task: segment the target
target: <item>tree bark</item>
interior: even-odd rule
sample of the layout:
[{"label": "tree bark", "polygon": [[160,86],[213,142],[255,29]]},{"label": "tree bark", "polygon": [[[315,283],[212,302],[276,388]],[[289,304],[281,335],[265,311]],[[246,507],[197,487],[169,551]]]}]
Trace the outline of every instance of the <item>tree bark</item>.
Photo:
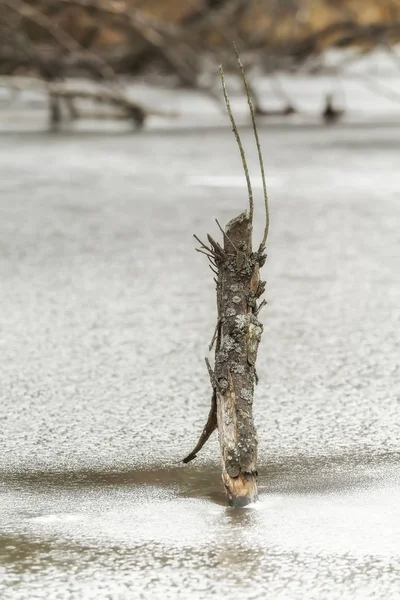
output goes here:
[{"label": "tree bark", "polygon": [[257,317],[256,300],[262,292],[259,275],[261,255],[252,252],[252,228],[246,213],[243,213],[228,223],[224,237],[224,248],[225,256],[217,263],[218,269],[217,295],[220,330],[215,359],[215,375],[217,387],[217,417],[222,463],[222,478],[227,494],[229,503],[235,506],[243,506],[257,500],[257,439],[252,412],[254,388],[256,379],[255,363],[262,332],[262,326]]},{"label": "tree bark", "polygon": [[205,252],[216,269],[218,319],[216,331],[215,364],[213,371],[207,360],[213,392],[211,411],[205,428],[193,452],[186,457],[184,462],[188,462],[194,458],[217,425],[218,429],[222,463],[222,480],[226,491],[229,505],[241,507],[257,500],[257,437],[253,419],[253,401],[254,389],[257,378],[255,362],[263,328],[257,317],[258,311],[257,300],[264,291],[265,283],[260,281],[260,268],[264,263],[266,258],[262,247],[256,252],[252,252],[252,227],[248,215],[244,212],[229,222],[225,228],[223,247],[208,236],[210,247],[202,244]]},{"label": "tree bark", "polygon": [[222,87],[227,110],[239,149],[248,190],[249,214],[243,212],[227,224],[225,229],[216,221],[223,235],[223,247],[208,234],[209,247],[194,235],[202,248],[197,250],[207,256],[211,263],[211,269],[217,276],[216,281],[218,316],[217,325],[209,350],[216,340],[214,372],[206,358],[213,391],[211,408],[207,423],[194,450],[183,461],[188,462],[193,459],[216,427],[218,428],[222,463],[222,478],[229,504],[236,507],[243,507],[257,500],[257,437],[252,413],[254,389],[258,379],[256,371],[256,359],[263,328],[258,319],[258,314],[266,300],[257,305],[257,301],[265,289],[265,282],[260,281],[260,269],[266,261],[265,246],[269,229],[269,208],[264,167],[251,95],[237,47],[233,45],[248,102],[258,154],[263,186],[265,213],[264,235],[257,251],[252,251],[252,229],[254,209],[254,201],[248,167],[244,150],[230,104],[222,66],[220,72]]}]

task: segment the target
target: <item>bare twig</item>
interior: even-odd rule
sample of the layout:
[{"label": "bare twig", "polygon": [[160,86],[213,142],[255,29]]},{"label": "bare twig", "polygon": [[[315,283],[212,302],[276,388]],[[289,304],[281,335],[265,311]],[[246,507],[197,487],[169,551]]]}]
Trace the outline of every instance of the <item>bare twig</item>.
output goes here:
[{"label": "bare twig", "polygon": [[210,248],[200,240],[200,238],[195,234],[193,234],[193,236],[200,244],[203,248],[212,254],[213,252],[214,251]]},{"label": "bare twig", "polygon": [[214,251],[217,256],[222,258],[225,257],[225,253],[224,249],[220,246],[220,244],[213,239],[209,234],[207,234],[207,238],[209,241]]},{"label": "bare twig", "polygon": [[249,201],[249,217],[250,225],[252,224],[253,220],[254,205],[252,189],[250,179],[246,158],[237,127],[232,111],[229,98],[227,92],[222,64],[219,69],[224,97],[228,114],[231,121],[232,127],[239,149],[241,157],[247,184]]},{"label": "bare twig", "polygon": [[[211,268],[213,269],[211,270],[217,269],[217,265],[216,264],[215,259],[211,259],[209,256],[208,259],[211,264],[211,265],[208,266]],[[218,272],[214,273],[218,275]]]},{"label": "bare twig", "polygon": [[259,313],[262,309],[267,303],[268,302],[264,299],[263,299],[257,308],[255,312],[256,315],[260,314]]},{"label": "bare twig", "polygon": [[255,116],[252,102],[250,92],[242,63],[238,51],[236,44],[233,42],[234,48],[246,94],[252,122],[253,130],[257,148],[262,179],[264,197],[265,211],[266,215],[264,233],[260,248],[260,249],[264,247],[267,239],[269,227],[269,207],[268,198],[265,175],[263,160],[259,139],[257,128],[255,120]]},{"label": "bare twig", "polygon": [[46,92],[52,97],[67,100],[88,100],[98,104],[106,104],[120,108],[123,112],[126,118],[132,118],[138,125],[142,125],[145,119],[148,115],[155,114],[162,116],[171,116],[166,113],[155,111],[148,111],[139,104],[124,96],[109,89],[93,90],[81,89],[74,87],[68,87],[67,84],[58,82],[50,82],[37,78],[25,78],[6,76],[0,77],[0,86],[20,91],[30,90],[33,89]]},{"label": "bare twig", "polygon": [[218,334],[221,322],[221,320],[222,319],[218,318],[216,326],[214,332],[211,342],[209,346],[209,351],[211,351],[213,347]]},{"label": "bare twig", "polygon": [[205,426],[194,449],[181,461],[185,464],[190,462],[197,457],[198,452],[200,451],[211,435],[217,427],[217,405],[216,392],[214,389],[212,397],[211,406],[208,418]]},{"label": "bare twig", "polygon": [[205,255],[210,259],[216,260],[215,259],[215,255],[213,254],[209,254],[205,251],[201,249],[195,248],[195,252],[196,251]]},{"label": "bare twig", "polygon": [[205,361],[209,375],[211,383],[212,386],[214,390],[218,390],[221,388],[220,387],[214,373],[212,369],[209,361],[207,357],[205,357]]}]

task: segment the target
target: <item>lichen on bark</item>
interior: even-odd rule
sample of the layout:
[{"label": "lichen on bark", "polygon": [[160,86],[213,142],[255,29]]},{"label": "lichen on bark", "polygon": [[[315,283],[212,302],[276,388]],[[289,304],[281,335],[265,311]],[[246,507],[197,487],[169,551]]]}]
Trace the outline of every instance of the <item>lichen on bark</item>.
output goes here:
[{"label": "lichen on bark", "polygon": [[256,382],[256,359],[263,328],[258,318],[258,301],[266,286],[260,279],[260,269],[265,261],[264,248],[252,252],[252,226],[247,212],[243,212],[226,225],[223,247],[208,235],[210,246],[203,245],[217,273],[216,284],[218,321],[215,342],[215,363],[210,375],[213,392],[212,409],[206,426],[195,450],[183,462],[188,462],[193,459],[203,444],[215,428],[218,428],[222,462],[222,477],[229,503],[236,506],[243,506],[257,499],[257,438],[253,417],[253,399]]}]

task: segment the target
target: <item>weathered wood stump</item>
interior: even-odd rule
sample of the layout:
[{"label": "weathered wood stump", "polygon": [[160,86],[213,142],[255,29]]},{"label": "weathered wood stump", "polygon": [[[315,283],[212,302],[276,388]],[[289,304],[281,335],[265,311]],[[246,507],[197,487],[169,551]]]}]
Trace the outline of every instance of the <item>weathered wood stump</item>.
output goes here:
[{"label": "weathered wood stump", "polygon": [[218,316],[215,340],[215,365],[213,371],[208,363],[213,393],[212,406],[207,424],[196,448],[183,462],[188,462],[193,459],[216,427],[218,428],[222,462],[222,478],[229,504],[236,506],[244,506],[257,500],[257,439],[252,412],[254,389],[257,379],[255,362],[263,328],[257,317],[258,310],[257,301],[265,289],[265,283],[260,280],[260,267],[265,263],[265,255],[262,249],[256,252],[252,252],[252,227],[247,213],[242,213],[228,223],[225,230],[223,247],[208,235],[210,246],[202,245],[216,271],[217,276],[216,281]]},{"label": "weathered wood stump", "polygon": [[265,282],[260,281],[260,269],[266,261],[265,247],[269,226],[269,210],[263,162],[250,93],[236,46],[234,46],[248,101],[259,158],[263,185],[266,216],[263,239],[257,251],[252,251],[252,230],[254,206],[251,184],[244,151],[230,105],[226,89],[222,67],[220,69],[222,85],[227,108],[241,156],[248,189],[249,201],[249,214],[243,212],[227,224],[225,230],[217,223],[223,234],[223,246],[208,235],[208,246],[195,236],[201,247],[198,251],[206,255],[211,263],[211,269],[216,275],[218,317],[216,329],[210,347],[210,351],[215,343],[215,362],[213,370],[207,358],[206,362],[213,390],[210,413],[205,427],[195,448],[182,462],[187,463],[194,459],[214,430],[218,427],[222,464],[222,478],[229,504],[236,507],[242,507],[257,500],[257,438],[253,417],[253,403],[254,389],[258,379],[256,371],[256,359],[263,328],[258,319],[258,313],[266,301],[256,304],[265,289]]},{"label": "weathered wood stump", "polygon": [[220,329],[217,341],[215,361],[215,376],[217,388],[217,419],[223,467],[222,478],[228,497],[229,502],[236,506],[245,505],[257,499],[256,477],[257,473],[257,439],[252,412],[254,389],[257,377],[255,364],[263,327],[257,317],[257,300],[264,290],[264,285],[260,280],[260,267],[265,260],[263,253],[252,253],[252,227],[245,212],[227,224],[224,239],[224,255],[216,261],[218,272],[217,297]]}]

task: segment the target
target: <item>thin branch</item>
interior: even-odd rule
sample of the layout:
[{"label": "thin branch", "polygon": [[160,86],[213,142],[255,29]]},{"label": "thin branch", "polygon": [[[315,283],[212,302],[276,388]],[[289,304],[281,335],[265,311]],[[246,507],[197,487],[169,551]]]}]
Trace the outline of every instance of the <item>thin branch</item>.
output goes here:
[{"label": "thin branch", "polygon": [[182,461],[185,465],[190,462],[196,458],[197,454],[202,448],[217,427],[217,408],[216,391],[214,390],[211,403],[211,406],[207,422],[203,430],[195,447]]},{"label": "thin branch", "polygon": [[68,101],[78,99],[89,100],[97,104],[106,104],[120,108],[124,113],[126,118],[131,118],[139,125],[143,124],[144,120],[150,114],[154,114],[147,111],[139,104],[119,94],[118,91],[114,92],[110,89],[92,90],[85,90],[68,87],[66,84],[49,82],[35,77],[24,78],[9,76],[0,76],[0,87],[4,87],[20,91],[31,90],[40,90],[45,92],[52,96]]},{"label": "thin branch", "polygon": [[[214,260],[209,257],[208,258],[208,259],[211,264],[209,265],[208,266],[214,270],[213,268],[218,269],[217,265],[215,261],[216,260]],[[218,272],[214,273],[218,275]]]},{"label": "thin branch", "polygon": [[208,371],[211,383],[212,386],[214,390],[216,390],[220,391],[220,387],[214,373],[212,369],[209,361],[207,357],[204,358]]},{"label": "thin branch", "polygon": [[193,236],[200,244],[204,249],[211,253],[213,253],[213,250],[210,248],[200,240],[200,238],[195,234],[193,234]]},{"label": "thin branch", "polygon": [[[262,179],[264,198],[266,218],[263,238],[260,247],[261,248],[265,246],[268,234],[269,226],[269,207],[268,198],[265,175],[263,160],[259,139],[257,128],[255,120],[255,116],[252,102],[249,88],[242,63],[238,51],[236,44],[233,41],[233,46],[241,74],[242,79],[246,94],[252,122],[254,135],[256,143]],[[250,219],[251,223],[252,219]]]},{"label": "thin branch", "polygon": [[262,309],[267,303],[268,302],[264,299],[263,299],[257,308],[255,312],[256,315],[260,314],[259,313]]},{"label": "thin branch", "polygon": [[233,131],[238,145],[242,161],[243,168],[245,173],[248,191],[249,201],[249,217],[250,225],[252,225],[253,219],[254,205],[253,196],[250,179],[247,163],[244,150],[241,141],[238,130],[232,111],[230,104],[229,98],[227,93],[223,69],[221,64],[219,68],[223,92],[227,110],[232,126]]},{"label": "thin branch", "polygon": [[211,342],[209,346],[209,351],[211,351],[213,347],[218,334],[221,323],[221,319],[219,317],[214,331],[214,333]]},{"label": "thin branch", "polygon": [[211,255],[204,251],[200,249],[196,248],[195,247],[195,251],[196,251],[205,255],[210,259],[214,259],[214,255]]},{"label": "thin branch", "polygon": [[225,252],[218,242],[217,242],[208,234],[207,233],[207,238],[213,248],[216,255],[222,257],[220,258],[224,258],[225,256]]}]

